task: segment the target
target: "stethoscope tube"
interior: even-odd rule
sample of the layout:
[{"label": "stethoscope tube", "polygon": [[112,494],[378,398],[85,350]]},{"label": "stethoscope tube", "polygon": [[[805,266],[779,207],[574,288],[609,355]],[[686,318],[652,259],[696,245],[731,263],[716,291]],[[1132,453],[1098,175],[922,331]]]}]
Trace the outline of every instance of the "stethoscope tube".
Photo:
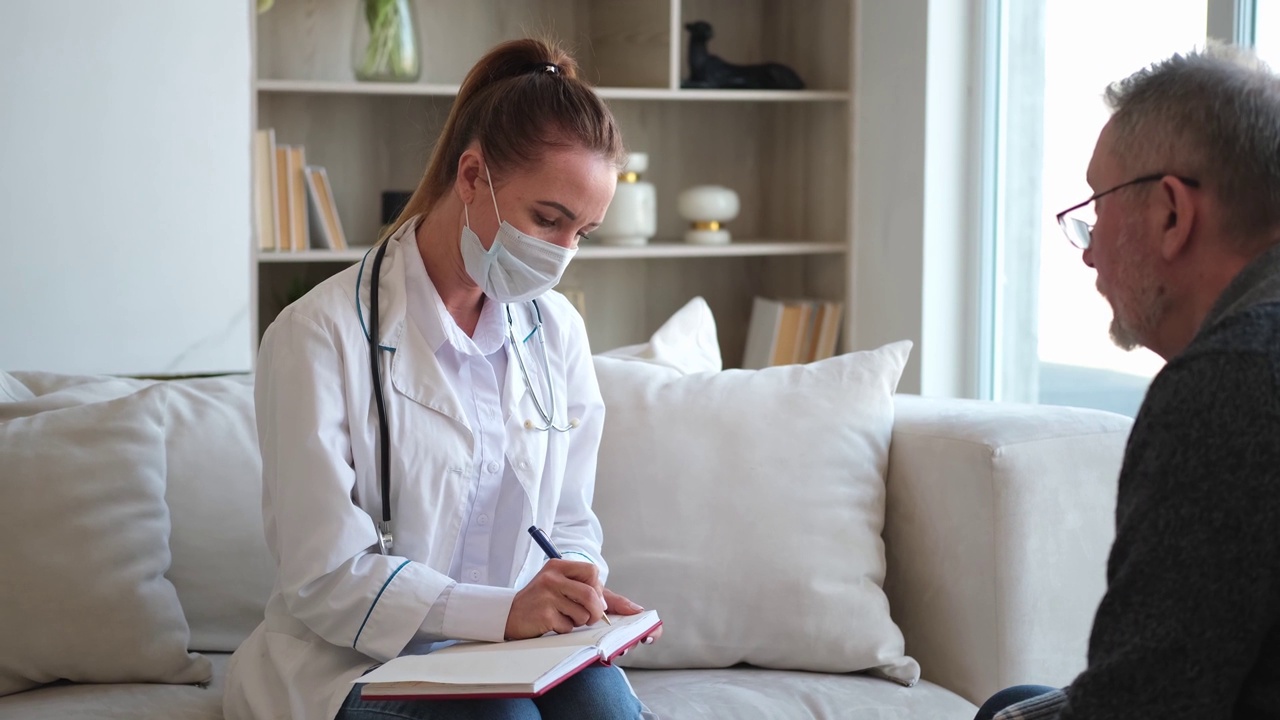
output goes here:
[{"label": "stethoscope tube", "polygon": [[384,393],[382,388],[379,349],[379,289],[380,269],[389,241],[384,241],[375,255],[372,267],[370,294],[370,330],[369,339],[372,382],[379,425],[379,467],[382,520],[377,529],[379,549],[382,554],[387,555],[393,550],[393,535],[391,525],[389,447],[389,426],[386,414]]},{"label": "stethoscope tube", "polygon": [[539,306],[536,300],[531,300],[535,315],[535,327],[526,340],[536,334],[540,346],[544,375],[544,381],[547,385],[547,399],[548,403],[546,407],[541,403],[534,388],[518,342],[514,333],[514,324],[509,304],[505,308],[508,325],[508,335],[527,390],[543,425],[538,427],[531,419],[525,421],[524,428],[532,430],[566,432],[579,426],[578,419],[571,419],[568,425],[558,426],[554,423],[555,407],[554,385],[551,381],[548,356],[546,351],[545,336],[542,330],[543,324]]}]

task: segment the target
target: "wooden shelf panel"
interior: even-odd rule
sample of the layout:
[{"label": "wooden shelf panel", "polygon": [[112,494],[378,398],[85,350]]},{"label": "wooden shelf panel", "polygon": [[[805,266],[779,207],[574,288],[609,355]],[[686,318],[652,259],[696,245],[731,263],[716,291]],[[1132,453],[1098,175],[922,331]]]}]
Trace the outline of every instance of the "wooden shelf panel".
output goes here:
[{"label": "wooden shelf panel", "polygon": [[[848,245],[834,242],[747,240],[721,245],[696,245],[673,241],[662,241],[640,246],[616,246],[590,245],[581,248],[575,259],[587,260],[653,259],[822,255],[848,253]],[[258,252],[257,257],[259,263],[298,263],[337,262],[346,263],[359,261],[368,251],[369,247],[356,247],[345,251],[313,250],[298,252]]]},{"label": "wooden shelf panel", "polygon": [[[766,90],[705,90],[629,87],[599,87],[595,89],[603,99],[672,101],[784,102],[845,102],[851,98],[850,92],[837,90],[812,90],[790,91]],[[394,96],[455,96],[458,90],[458,85],[418,83],[383,83],[365,82],[261,79],[256,82],[257,92],[275,93]]]}]

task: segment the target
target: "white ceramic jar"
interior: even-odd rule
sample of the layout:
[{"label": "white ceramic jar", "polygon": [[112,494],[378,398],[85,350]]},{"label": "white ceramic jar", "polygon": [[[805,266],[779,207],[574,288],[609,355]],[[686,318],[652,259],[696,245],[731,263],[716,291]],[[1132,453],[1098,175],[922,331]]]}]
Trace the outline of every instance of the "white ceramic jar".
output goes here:
[{"label": "white ceramic jar", "polygon": [[627,161],[619,175],[616,191],[600,226],[589,234],[604,245],[635,246],[646,244],[656,233],[656,199],[654,185],[639,178],[640,174],[648,170],[648,157],[646,153],[629,153]]}]

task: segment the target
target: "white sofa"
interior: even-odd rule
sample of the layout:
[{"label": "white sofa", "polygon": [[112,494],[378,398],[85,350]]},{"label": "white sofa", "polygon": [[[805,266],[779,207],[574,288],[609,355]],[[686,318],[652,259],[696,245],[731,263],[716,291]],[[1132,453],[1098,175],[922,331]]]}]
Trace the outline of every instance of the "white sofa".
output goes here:
[{"label": "white sofa", "polygon": [[[836,674],[742,667],[628,671],[639,695],[658,716],[678,720],[701,718],[823,718],[968,720],[982,700],[1001,687],[1024,682],[1063,684],[1082,668],[1089,627],[1104,586],[1104,562],[1111,541],[1115,482],[1130,424],[1127,418],[1096,411],[897,396],[889,453],[884,537],[889,607],[924,678],[912,688],[860,673]],[[271,582],[270,559],[263,542],[253,437],[251,379],[242,376],[165,382],[170,394],[164,424],[171,563],[165,575],[175,586],[190,632],[190,648],[211,660],[214,680],[206,686],[161,684],[53,684],[0,697],[0,718],[221,719],[221,695],[228,652],[257,622]],[[119,397],[151,385],[150,381],[61,376],[44,373],[0,374],[0,431],[15,417]],[[0,596],[0,628],[19,633],[26,622],[23,589],[8,580]],[[24,461],[0,437],[0,473]],[[37,443],[65,447],[79,438],[42,436]],[[23,531],[38,535],[48,527],[33,516]],[[73,640],[55,652],[78,653],[81,644]]]}]

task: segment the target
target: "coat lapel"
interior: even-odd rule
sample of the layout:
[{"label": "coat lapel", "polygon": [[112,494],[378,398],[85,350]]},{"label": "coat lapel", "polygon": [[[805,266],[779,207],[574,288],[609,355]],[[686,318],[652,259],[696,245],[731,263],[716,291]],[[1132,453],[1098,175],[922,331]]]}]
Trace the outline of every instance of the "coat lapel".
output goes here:
[{"label": "coat lapel", "polygon": [[[470,430],[461,402],[447,380],[434,354],[414,324],[407,320],[406,268],[401,247],[404,228],[392,237],[380,269],[379,302],[379,341],[384,358],[390,353],[390,384],[396,391],[419,404],[442,414]],[[360,282],[360,303],[367,335],[370,286],[368,280]],[[371,277],[374,250],[367,255],[361,274],[365,279]]]}]

